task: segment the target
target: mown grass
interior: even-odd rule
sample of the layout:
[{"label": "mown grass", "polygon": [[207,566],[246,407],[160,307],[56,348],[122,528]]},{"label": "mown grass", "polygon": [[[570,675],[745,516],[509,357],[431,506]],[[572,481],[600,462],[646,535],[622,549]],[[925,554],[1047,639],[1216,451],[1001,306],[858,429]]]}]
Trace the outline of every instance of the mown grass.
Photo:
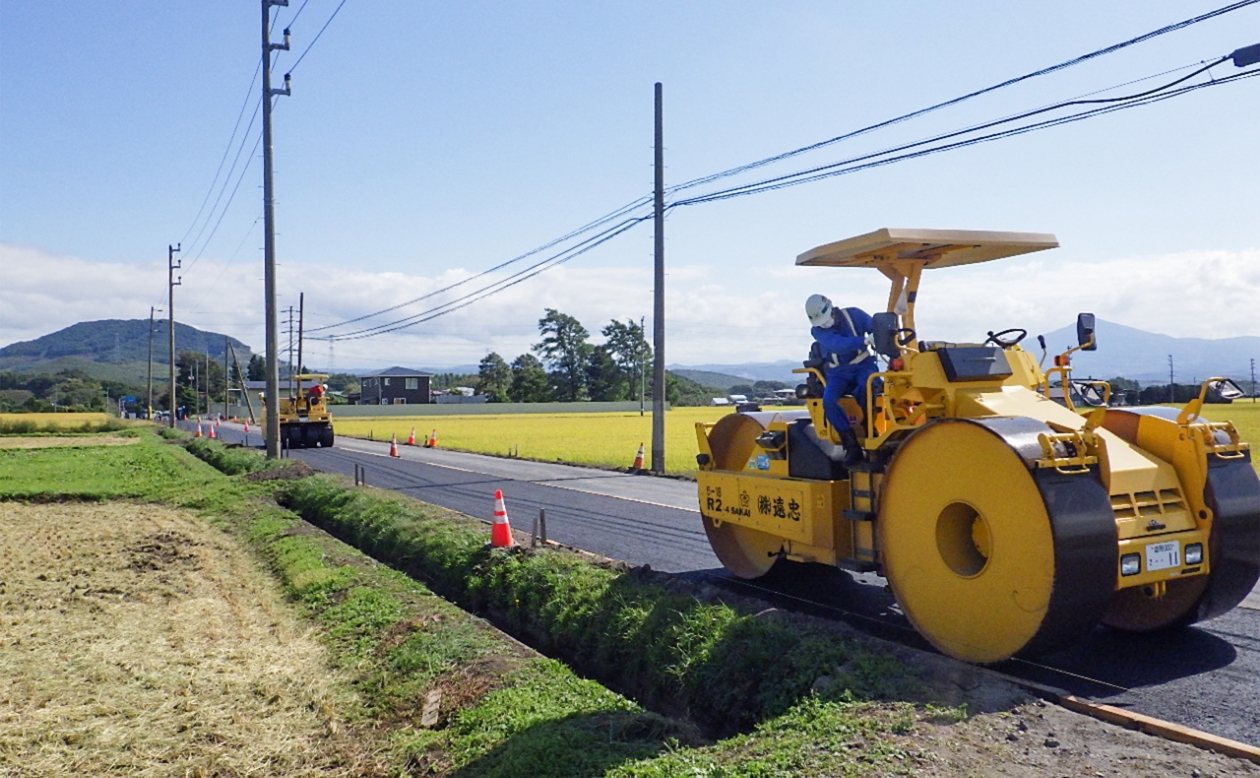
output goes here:
[{"label": "mown grass", "polygon": [[[433,429],[437,431],[439,447],[498,455],[512,453],[526,459],[566,462],[618,468],[630,468],[640,443],[646,443],[646,455],[650,465],[653,415],[633,413],[519,414],[424,417],[357,417],[335,418],[337,435],[387,440],[395,434],[400,443],[406,440],[412,428],[416,430],[418,444],[422,443]],[[695,430],[695,422],[714,422],[733,410],[729,407],[677,407],[666,412],[666,468],[669,472],[684,473],[696,470],[695,456],[698,452]]]},{"label": "mown grass", "polygon": [[[133,447],[94,450],[92,459],[68,457],[63,450],[23,450],[0,466],[0,498],[48,501],[59,499],[102,500],[124,497],[192,507],[254,549],[273,570],[298,608],[320,628],[337,664],[352,673],[360,705],[337,712],[337,719],[361,730],[366,741],[386,730],[391,775],[407,772],[492,776],[590,776],[661,751],[669,740],[691,736],[689,726],[667,720],[590,681],[579,678],[561,664],[525,650],[413,580],[310,528],[271,499],[276,483],[229,478],[154,435]],[[423,728],[418,721],[427,691],[443,690],[440,728]]]}]

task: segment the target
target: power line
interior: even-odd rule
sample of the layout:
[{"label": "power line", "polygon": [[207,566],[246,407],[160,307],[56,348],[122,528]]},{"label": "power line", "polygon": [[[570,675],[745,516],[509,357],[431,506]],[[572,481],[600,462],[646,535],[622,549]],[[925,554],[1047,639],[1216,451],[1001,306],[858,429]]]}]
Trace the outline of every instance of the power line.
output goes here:
[{"label": "power line", "polygon": [[[1204,87],[1220,85],[1254,75],[1258,71],[1250,71],[1167,92],[1171,88],[1225,61],[1229,57],[1223,57],[1185,76],[1151,90],[1116,98],[1066,101],[917,141],[815,167],[673,202],[671,207],[704,203],[784,188],[833,176],[953,149],[1071,122],[1125,108],[1148,104]],[[1099,105],[1104,107],[967,140],[880,160],[879,158],[1026,118],[1075,105]]]},{"label": "power line", "polygon": [[186,240],[199,220],[214,189],[227,158],[230,152],[246,108],[250,101],[254,85],[257,80],[261,63],[255,69],[245,100],[242,105],[230,137],[206,195],[197,213],[185,234],[181,239],[181,243]]},{"label": "power line", "polygon": [[594,220],[562,236],[506,261],[445,287],[384,309],[333,324],[307,329],[309,333],[340,327],[378,316],[413,304],[466,284],[580,236],[617,218],[628,214],[650,202],[650,196],[644,196]]},{"label": "power line", "polygon": [[[342,0],[312,40],[299,56],[292,66],[287,69],[287,74],[291,74],[310,51],[337,15],[346,2],[346,0]],[[1260,2],[1260,0],[1248,0],[1251,2]],[[300,15],[302,9],[299,9],[298,15]],[[306,7],[304,2],[302,8]],[[297,15],[294,18],[296,21]]]},{"label": "power line", "polygon": [[565,263],[609,241],[641,223],[651,217],[646,216],[628,219],[572,247],[568,248],[511,275],[454,299],[408,317],[351,333],[332,335],[314,339],[357,340],[400,330],[440,317],[518,284],[552,268]]},{"label": "power line", "polygon": [[[196,255],[190,264],[189,269],[199,260],[218,230],[227,212],[237,193],[245,175],[248,171],[251,165],[262,139],[261,133],[256,139],[245,166],[243,166],[230,195],[227,201],[219,213],[219,217],[209,235],[198,250]],[[219,202],[216,198],[216,207]],[[232,167],[235,168],[235,161]],[[223,195],[221,190],[220,197]],[[200,239],[200,233],[197,238]]]},{"label": "power line", "polygon": [[1068,68],[1174,31],[1180,30],[1193,25],[1254,4],[1260,0],[1241,0],[1218,9],[1144,34],[1065,61],[1052,66],[1035,71],[920,109],[822,141],[713,174],[694,179],[669,188],[669,193],[701,185],[732,176],[784,160],[942,109],[1009,86]]}]

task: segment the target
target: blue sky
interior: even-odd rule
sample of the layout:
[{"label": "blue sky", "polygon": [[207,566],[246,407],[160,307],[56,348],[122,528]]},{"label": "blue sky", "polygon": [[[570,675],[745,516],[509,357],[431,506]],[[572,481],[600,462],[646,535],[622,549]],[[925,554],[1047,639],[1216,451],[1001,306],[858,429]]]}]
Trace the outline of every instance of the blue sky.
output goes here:
[{"label": "blue sky", "polygon": [[[274,117],[279,274],[284,307],[305,291],[311,326],[336,323],[420,296],[514,257],[651,191],[653,82],[664,82],[668,184],[680,182],[804,145],[980,88],[1217,8],[1215,2],[904,3],[852,4],[817,2],[442,3],[348,0],[293,74],[293,96],[278,99]],[[1254,186],[1260,161],[1260,79],[1250,79],[1099,118],[771,193],[673,210],[667,224],[667,358],[672,364],[797,359],[809,346],[802,300],[814,290],[869,309],[883,306],[884,284],[874,272],[794,268],[794,256],[814,246],[886,226],[1053,232],[1063,244],[1054,252],[931,275],[918,312],[920,328],[932,339],[969,339],[1009,325],[1047,332],[1070,322],[1078,309],[1153,332],[1202,337],[1260,334],[1260,199]],[[0,344],[30,339],[81,320],[146,317],[150,305],[164,306],[166,245],[184,242],[178,319],[262,346],[261,165],[246,127],[258,101],[259,4],[252,2],[0,0]],[[492,349],[511,359],[534,343],[544,306],[574,314],[594,333],[613,318],[651,316],[652,229],[649,222],[575,260],[465,309],[394,334],[309,348],[323,368],[474,363]],[[1260,4],[766,170],[774,175],[909,141],[1209,60],[1260,40]],[[291,23],[293,50],[276,59],[277,82],[337,8],[340,0],[295,0],[274,12],[277,31]],[[246,141],[226,190],[211,186],[222,159],[232,164],[243,136]],[[1188,72],[1178,71],[1101,95],[1141,91]],[[1237,71],[1228,61],[1211,71],[1217,78]]]}]

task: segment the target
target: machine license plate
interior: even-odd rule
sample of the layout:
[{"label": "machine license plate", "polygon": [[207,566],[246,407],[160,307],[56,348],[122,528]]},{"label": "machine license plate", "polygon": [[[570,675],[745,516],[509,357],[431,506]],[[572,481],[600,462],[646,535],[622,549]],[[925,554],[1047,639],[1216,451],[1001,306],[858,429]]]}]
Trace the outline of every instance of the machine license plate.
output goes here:
[{"label": "machine license plate", "polygon": [[1146,567],[1147,571],[1153,571],[1177,567],[1181,565],[1180,545],[1177,541],[1146,545]]}]

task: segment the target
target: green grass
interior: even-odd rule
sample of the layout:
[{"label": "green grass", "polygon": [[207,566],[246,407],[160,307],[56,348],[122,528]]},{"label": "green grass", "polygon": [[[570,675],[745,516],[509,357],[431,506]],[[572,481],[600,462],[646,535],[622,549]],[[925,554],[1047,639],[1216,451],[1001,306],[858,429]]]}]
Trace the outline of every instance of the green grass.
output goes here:
[{"label": "green grass", "polygon": [[486,530],[478,521],[390,494],[344,486],[336,478],[316,477],[285,484],[282,500],[310,520],[366,552],[426,582],[437,593],[490,618],[516,636],[656,710],[686,713],[713,732],[735,732],[782,713],[808,695],[815,680],[840,664],[872,671],[849,673],[847,686],[826,693],[866,698],[914,693],[898,663],[877,658],[836,631],[816,624],[754,615],[718,602],[701,602],[692,592],[671,592],[668,577],[612,570],[565,551],[493,551],[485,548]]},{"label": "green grass", "polygon": [[[277,483],[252,484],[219,476],[213,491],[227,495],[211,513],[265,556],[297,605],[322,629],[340,665],[353,672],[364,707],[359,717],[389,729],[396,760],[414,775],[434,771],[461,778],[477,776],[745,777],[863,775],[875,768],[897,773],[917,762],[910,740],[919,719],[935,710],[902,701],[872,705],[866,698],[906,699],[912,685],[898,661],[826,632],[770,614],[757,617],[717,603],[703,603],[690,593],[673,593],[657,579],[608,570],[569,553],[489,552],[482,523],[396,496],[348,487],[329,477],[281,483],[289,502],[317,514],[321,524],[386,559],[401,548],[413,552],[404,565],[433,588],[374,562],[332,538],[305,530],[292,514],[258,498],[275,490]],[[561,658],[575,658],[586,675],[606,675],[661,710],[688,711],[713,728],[755,727],[751,731],[705,746],[692,724],[653,713],[555,661],[522,653],[432,590],[470,604]],[[434,731],[413,725],[426,690],[444,687],[487,665],[500,682],[465,704]],[[834,674],[837,663],[846,666],[845,681],[810,691],[819,675]],[[946,716],[962,720],[966,710],[951,709]]]},{"label": "green grass", "polygon": [[0,499],[81,500],[139,499],[157,501],[175,497],[181,489],[195,488],[222,477],[213,469],[188,457],[180,448],[161,444],[154,436],[145,436],[135,446],[28,449],[0,449]]}]

